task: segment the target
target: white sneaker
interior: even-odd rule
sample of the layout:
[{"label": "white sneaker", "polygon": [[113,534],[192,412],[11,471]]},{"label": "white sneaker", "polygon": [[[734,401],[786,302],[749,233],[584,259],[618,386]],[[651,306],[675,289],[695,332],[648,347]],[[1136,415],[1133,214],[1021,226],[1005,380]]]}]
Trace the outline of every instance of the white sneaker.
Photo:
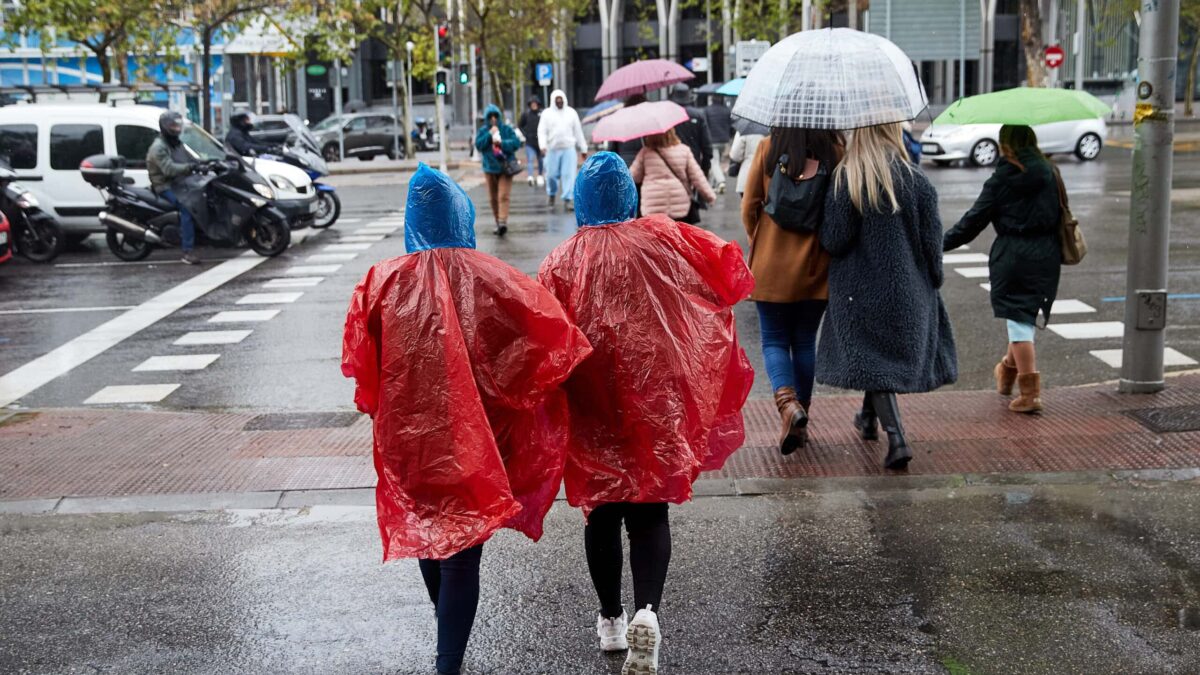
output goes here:
[{"label": "white sneaker", "polygon": [[629,645],[629,653],[621,671],[623,675],[657,675],[659,648],[661,641],[661,635],[657,616],[649,607],[639,610],[629,625],[627,632],[627,641]]},{"label": "white sneaker", "polygon": [[629,648],[626,634],[628,621],[626,612],[622,611],[621,617],[615,618],[606,618],[598,615],[596,627],[597,634],[600,639],[600,647],[602,651],[608,652],[623,651]]},{"label": "white sneaker", "polygon": [[535,182],[535,179],[533,175],[529,176],[528,175],[527,182],[529,186],[533,186]]},{"label": "white sneaker", "polygon": [[540,175],[536,177],[536,185],[539,186],[544,186],[545,184],[545,180],[543,176]]}]

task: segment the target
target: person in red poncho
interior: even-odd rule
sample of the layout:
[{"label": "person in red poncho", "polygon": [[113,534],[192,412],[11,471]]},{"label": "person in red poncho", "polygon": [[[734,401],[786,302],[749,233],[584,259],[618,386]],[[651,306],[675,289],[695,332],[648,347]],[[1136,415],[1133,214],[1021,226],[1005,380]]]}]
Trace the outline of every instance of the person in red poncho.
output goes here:
[{"label": "person in red poncho", "polygon": [[[753,371],[737,340],[733,306],[750,295],[754,284],[738,245],[660,214],[634,220],[638,191],[621,157],[604,151],[587,160],[575,185],[575,210],[581,230],[551,253],[540,268],[539,279],[562,303],[572,321],[583,331],[595,351],[569,378],[565,386],[571,410],[571,435],[565,473],[567,501],[586,512],[585,545],[590,573],[600,601],[597,631],[603,651],[630,650],[622,673],[656,673],[660,634],[657,616],[671,552],[667,503],[682,503],[692,498],[692,486],[701,471],[719,469],[745,439],[741,410],[753,381]],[[621,599],[622,521],[629,536],[636,616],[627,624]]]},{"label": "person in red poncho", "polygon": [[570,322],[556,298],[529,277],[494,257],[475,251],[474,208],[465,192],[446,176],[421,164],[409,185],[405,218],[406,255],[376,264],[355,288],[346,320],[342,372],[356,380],[355,404],[374,419],[374,461],[378,476],[376,503],[385,561],[415,556],[438,618],[437,673],[459,673],[479,598],[479,569],[482,545],[499,527],[513,527],[536,541],[561,481],[567,441],[566,401],[560,385],[591,350],[583,334]]}]

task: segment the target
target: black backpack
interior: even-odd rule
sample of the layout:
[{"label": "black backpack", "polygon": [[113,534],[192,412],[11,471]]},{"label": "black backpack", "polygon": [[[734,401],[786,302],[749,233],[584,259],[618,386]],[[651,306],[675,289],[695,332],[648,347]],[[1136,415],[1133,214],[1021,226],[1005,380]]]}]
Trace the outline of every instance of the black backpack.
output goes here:
[{"label": "black backpack", "polygon": [[829,170],[825,163],[810,159],[806,162],[802,176],[796,180],[786,174],[788,156],[783,154],[769,181],[767,200],[763,210],[783,229],[799,233],[813,233],[822,219],[825,196],[829,181]]}]

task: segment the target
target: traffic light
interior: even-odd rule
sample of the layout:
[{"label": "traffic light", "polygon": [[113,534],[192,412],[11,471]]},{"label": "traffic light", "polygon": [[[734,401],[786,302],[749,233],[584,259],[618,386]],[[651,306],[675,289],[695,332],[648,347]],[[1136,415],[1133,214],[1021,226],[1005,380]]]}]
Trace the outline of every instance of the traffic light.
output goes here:
[{"label": "traffic light", "polygon": [[440,96],[445,96],[448,92],[447,79],[447,75],[446,71],[439,69],[436,73],[436,94]]},{"label": "traffic light", "polygon": [[458,67],[458,80],[460,85],[468,85],[470,82],[470,73],[468,64],[460,64]]},{"label": "traffic light", "polygon": [[437,41],[438,47],[438,64],[444,63],[452,59],[452,49],[450,37],[450,30],[448,24],[439,24],[436,28]]}]

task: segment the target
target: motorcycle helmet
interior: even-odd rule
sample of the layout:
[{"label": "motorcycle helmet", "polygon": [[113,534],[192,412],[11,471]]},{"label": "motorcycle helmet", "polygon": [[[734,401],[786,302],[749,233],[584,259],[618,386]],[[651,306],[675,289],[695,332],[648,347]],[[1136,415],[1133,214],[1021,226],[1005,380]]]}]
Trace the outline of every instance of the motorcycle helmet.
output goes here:
[{"label": "motorcycle helmet", "polygon": [[243,110],[234,113],[230,119],[231,125],[245,131],[250,131],[254,126],[254,120],[253,113],[247,110]]},{"label": "motorcycle helmet", "polygon": [[160,115],[159,120],[159,126],[160,132],[166,140],[174,142],[179,140],[183,129],[183,117],[179,112],[169,111]]}]

